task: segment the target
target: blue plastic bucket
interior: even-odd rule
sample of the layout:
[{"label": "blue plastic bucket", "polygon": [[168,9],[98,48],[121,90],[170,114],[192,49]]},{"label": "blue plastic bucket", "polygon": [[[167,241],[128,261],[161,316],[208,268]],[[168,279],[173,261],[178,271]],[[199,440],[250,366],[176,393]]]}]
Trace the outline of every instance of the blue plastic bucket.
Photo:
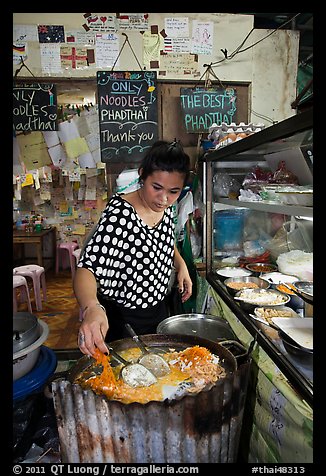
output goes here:
[{"label": "blue plastic bucket", "polygon": [[223,251],[242,250],[243,246],[244,218],[244,211],[240,210],[222,210],[214,212],[214,246],[217,251]]},{"label": "blue plastic bucket", "polygon": [[22,377],[13,382],[13,400],[15,401],[23,399],[27,396],[40,390],[49,378],[54,372],[57,365],[57,358],[53,350],[45,346],[41,346],[39,357],[36,364],[32,370]]}]

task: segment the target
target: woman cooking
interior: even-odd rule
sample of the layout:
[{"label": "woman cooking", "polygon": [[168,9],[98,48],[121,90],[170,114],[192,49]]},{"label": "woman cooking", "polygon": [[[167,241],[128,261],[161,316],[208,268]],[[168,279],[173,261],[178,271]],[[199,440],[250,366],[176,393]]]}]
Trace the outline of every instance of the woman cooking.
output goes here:
[{"label": "woman cooking", "polygon": [[192,282],[186,265],[175,245],[172,204],[178,199],[188,178],[190,163],[189,157],[178,142],[157,141],[146,154],[139,167],[140,186],[138,190],[125,194],[116,194],[112,196],[102,214],[95,231],[80,257],[74,281],[74,291],[83,316],[78,336],[78,346],[84,354],[93,355],[96,347],[103,352],[108,352],[104,340],[111,341],[126,337],[125,323],[129,323],[138,334],[155,333],[157,325],[169,315],[165,301],[173,265],[176,270],[178,288],[184,302],[192,295]]}]

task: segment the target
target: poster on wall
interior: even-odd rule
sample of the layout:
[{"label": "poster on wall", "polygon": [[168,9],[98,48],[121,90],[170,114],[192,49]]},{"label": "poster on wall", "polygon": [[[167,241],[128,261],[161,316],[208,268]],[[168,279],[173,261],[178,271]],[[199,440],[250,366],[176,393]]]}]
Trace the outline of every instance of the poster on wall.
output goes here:
[{"label": "poster on wall", "polygon": [[57,101],[56,86],[53,84],[18,84],[13,86],[13,123],[15,131],[25,132],[32,131],[53,131],[58,130],[57,117],[58,119],[57,108]]},{"label": "poster on wall", "polygon": [[157,85],[156,72],[150,71],[97,71],[97,77],[99,116],[101,161],[107,163],[119,163],[138,164],[142,159],[148,149],[158,138]]},{"label": "poster on wall", "polygon": [[221,125],[222,122],[229,124],[236,121],[237,106],[236,101],[237,97],[235,88],[211,88],[207,89],[201,88],[180,88],[181,109],[185,128],[188,133],[204,133],[208,132],[209,128],[213,124]]}]

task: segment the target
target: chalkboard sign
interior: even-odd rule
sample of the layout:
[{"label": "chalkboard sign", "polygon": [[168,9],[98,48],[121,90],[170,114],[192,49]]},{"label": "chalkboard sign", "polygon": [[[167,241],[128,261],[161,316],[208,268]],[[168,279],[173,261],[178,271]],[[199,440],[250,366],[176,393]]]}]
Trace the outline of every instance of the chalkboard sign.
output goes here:
[{"label": "chalkboard sign", "polygon": [[107,163],[139,163],[148,149],[158,138],[157,101],[156,72],[147,71],[125,72],[110,71],[112,72],[98,71],[97,75],[99,116],[101,161]]},{"label": "chalkboard sign", "polygon": [[58,130],[57,119],[57,103],[56,86],[53,84],[20,84],[13,87],[13,122],[15,131],[53,131]]},{"label": "chalkboard sign", "polygon": [[236,99],[236,90],[232,88],[212,88],[208,89],[196,88],[180,88],[181,108],[185,127],[187,132],[192,133],[203,133],[208,132],[209,127],[214,123],[219,125],[223,122],[229,124],[236,121],[236,114],[237,110]]}]

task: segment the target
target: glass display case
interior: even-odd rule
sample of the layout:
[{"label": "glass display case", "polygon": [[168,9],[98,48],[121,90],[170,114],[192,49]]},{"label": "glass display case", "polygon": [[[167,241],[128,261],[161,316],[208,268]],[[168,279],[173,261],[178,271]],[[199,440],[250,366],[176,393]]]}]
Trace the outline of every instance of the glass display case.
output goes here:
[{"label": "glass display case", "polygon": [[[280,256],[285,256],[292,250],[312,257],[313,249],[313,208],[312,204],[313,190],[313,109],[303,112],[221,148],[208,150],[203,156],[204,192],[206,207],[205,244],[204,253],[206,261],[206,278],[209,284],[217,293],[283,373],[299,394],[312,406],[313,388],[313,375],[312,360],[304,363],[286,350],[278,334],[272,338],[267,326],[256,321],[251,316],[255,310],[246,310],[225,285],[224,280],[226,276],[233,276],[233,267],[245,269],[249,262],[262,262],[276,265]],[[313,301],[296,300],[292,299],[288,304],[301,318],[313,317]],[[313,281],[312,271],[298,278],[304,281]],[[220,274],[222,268],[224,276]],[[259,276],[258,271],[253,274]]]}]

